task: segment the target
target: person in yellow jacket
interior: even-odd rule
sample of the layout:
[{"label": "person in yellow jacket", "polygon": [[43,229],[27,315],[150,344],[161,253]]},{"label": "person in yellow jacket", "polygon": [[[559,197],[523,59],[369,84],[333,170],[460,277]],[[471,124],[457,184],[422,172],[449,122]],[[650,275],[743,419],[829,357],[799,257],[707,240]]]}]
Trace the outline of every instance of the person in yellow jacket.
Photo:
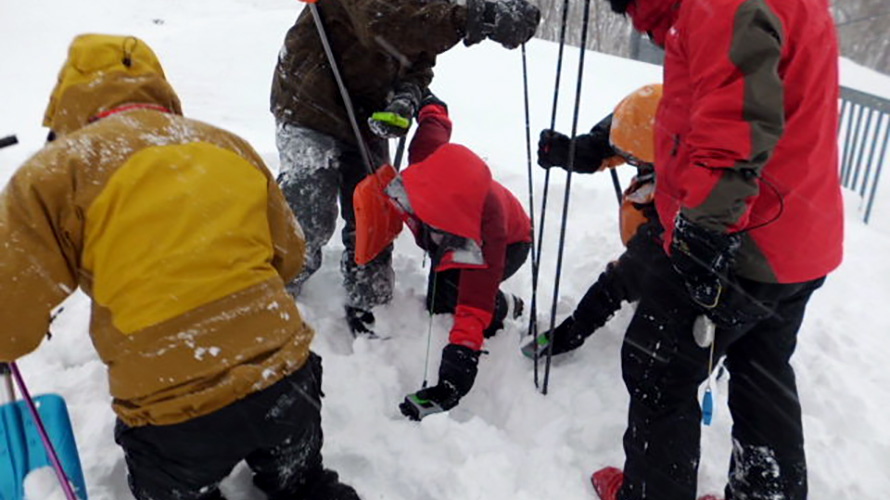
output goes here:
[{"label": "person in yellow jacket", "polygon": [[8,333],[0,337],[0,361],[11,361],[36,349],[48,330],[50,311],[78,287],[92,298],[90,334],[99,355],[107,366],[114,411],[119,416],[114,436],[125,452],[131,490],[137,499],[221,500],[218,484],[243,459],[254,472],[254,483],[272,499],[358,499],[354,489],[340,482],[336,473],[322,468],[320,410],[322,360],[309,349],[314,334],[283,287],[303,269],[304,236],[269,170],[247,142],[228,132],[182,116],[180,103],[151,48],[136,37],[82,34],[73,40],[43,121],[56,137],[18,169],[0,196],[0,320]]}]

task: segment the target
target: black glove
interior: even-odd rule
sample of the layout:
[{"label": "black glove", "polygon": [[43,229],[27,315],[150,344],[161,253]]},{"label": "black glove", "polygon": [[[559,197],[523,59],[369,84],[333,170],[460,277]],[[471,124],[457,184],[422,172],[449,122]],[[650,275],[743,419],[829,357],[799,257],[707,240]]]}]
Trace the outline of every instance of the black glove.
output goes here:
[{"label": "black glove", "polygon": [[529,340],[521,346],[521,351],[527,358],[534,359],[535,345],[533,344],[537,343],[537,347],[538,357],[545,357],[548,349],[552,349],[552,355],[559,355],[576,349],[582,345],[586,339],[593,332],[590,330],[586,331],[578,326],[573,317],[569,316],[559,325],[552,331],[549,330],[540,334],[534,339]]},{"label": "black glove", "polygon": [[[604,142],[591,132],[590,134],[577,135],[576,139],[573,172],[592,173],[599,169],[604,159],[614,156],[614,152],[609,144],[607,138]],[[538,164],[545,169],[554,166],[567,168],[568,164],[570,141],[570,137],[552,130],[546,129],[541,132],[538,147]]]},{"label": "black glove", "polygon": [[488,38],[499,43],[509,50],[515,48],[529,40],[534,35],[540,20],[540,10],[524,0],[467,0],[467,24],[464,42],[467,47]]},{"label": "black glove", "polygon": [[[458,344],[448,344],[443,349],[437,385],[423,389],[409,396],[433,403],[444,411],[448,410],[456,406],[461,398],[469,392],[475,380],[480,352]],[[424,416],[416,413],[416,406],[404,403],[400,407],[401,412],[406,416],[414,420],[418,420]]]},{"label": "black glove", "polygon": [[710,230],[691,222],[681,214],[677,216],[671,246],[671,264],[683,279],[691,299],[699,306],[706,310],[714,310],[720,301],[722,292],[728,281],[728,276],[732,266],[735,254],[740,246],[740,238],[738,234],[725,234]]},{"label": "black glove", "polygon": [[410,127],[411,119],[414,115],[421,97],[421,91],[417,86],[411,83],[402,83],[389,99],[385,110],[373,113],[368,120],[369,127],[374,134],[383,138],[399,137],[405,135]]}]

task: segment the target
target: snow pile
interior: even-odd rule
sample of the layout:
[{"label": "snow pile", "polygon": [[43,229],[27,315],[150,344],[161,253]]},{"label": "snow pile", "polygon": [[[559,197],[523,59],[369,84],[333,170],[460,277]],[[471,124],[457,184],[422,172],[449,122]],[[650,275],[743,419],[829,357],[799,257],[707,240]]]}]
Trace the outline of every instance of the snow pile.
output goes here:
[{"label": "snow pile", "polygon": [[[422,255],[406,232],[397,242],[394,263],[397,279],[394,301],[377,311],[379,332],[393,337],[386,341],[352,340],[342,316],[343,293],[338,267],[341,245],[335,240],[326,248],[323,268],[306,284],[299,306],[318,334],[313,348],[324,357],[325,460],[367,499],[406,500],[543,499],[578,500],[594,498],[587,476],[603,465],[621,465],[627,398],[620,376],[619,348],[633,309],[627,305],[581,349],[553,363],[548,397],[534,390],[532,365],[517,349],[527,323],[514,322],[488,342],[474,389],[455,411],[417,423],[405,421],[396,408],[406,393],[419,389],[426,365],[432,382],[450,324],[448,316],[433,317],[430,362],[425,361],[430,318],[422,309],[427,273]],[[292,0],[140,1],[135,0],[43,1],[38,7],[31,2],[6,2],[0,22],[0,40],[7,49],[0,54],[0,81],[4,82],[0,134],[17,133],[22,144],[0,151],[0,184],[42,144],[45,133],[38,125],[69,40],[80,32],[132,33],[152,44],[188,114],[243,135],[276,170],[275,130],[268,103],[272,69],[283,37],[302,7]],[[884,312],[890,296],[890,234],[862,225],[856,213],[857,196],[849,195],[845,263],[813,297],[794,360],[802,402],[813,500],[879,498],[890,489],[890,437],[885,412],[890,405],[889,316]],[[448,105],[455,123],[454,141],[467,145],[490,163],[496,178],[525,202],[528,198],[521,54],[487,42],[472,48],[457,47],[440,58],[432,88]],[[69,403],[91,500],[130,500],[122,451],[112,442],[113,416],[104,368],[88,340],[89,303],[77,293],[53,325],[53,339],[20,363],[32,393],[59,392]],[[607,175],[575,176],[573,182],[557,321],[566,316],[607,263],[620,254],[615,197]],[[661,68],[588,52],[578,132],[585,132],[631,90],[660,79]],[[731,446],[724,378],[715,387],[715,424],[703,430],[700,493],[722,491]],[[532,141],[550,122],[557,45],[534,40],[528,47]],[[539,291],[540,323],[549,324],[565,174],[552,172]],[[566,48],[556,129],[570,132],[578,51]],[[242,464],[222,485],[229,500],[258,500],[264,497],[250,485],[248,470]],[[859,73],[845,61],[844,84],[890,88],[890,77]],[[56,479],[42,471],[28,479],[33,498],[45,498]],[[507,291],[528,297],[531,279],[528,265],[504,285]],[[539,217],[543,172],[535,166],[535,214]],[[873,217],[890,221],[890,207],[883,205]],[[625,185],[631,172],[618,170]]]}]

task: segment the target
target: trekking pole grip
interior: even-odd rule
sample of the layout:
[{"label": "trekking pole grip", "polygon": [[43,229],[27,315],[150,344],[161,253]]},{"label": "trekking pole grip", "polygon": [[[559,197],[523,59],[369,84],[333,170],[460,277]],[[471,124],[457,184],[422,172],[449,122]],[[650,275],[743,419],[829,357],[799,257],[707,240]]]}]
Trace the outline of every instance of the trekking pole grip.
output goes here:
[{"label": "trekking pole grip", "polygon": [[62,466],[55,449],[44,426],[34,402],[29,393],[19,370],[15,362],[9,362],[9,367],[21,394],[26,403],[33,418],[46,451],[57,477],[64,492],[67,500],[78,500],[70,484],[67,476]]}]

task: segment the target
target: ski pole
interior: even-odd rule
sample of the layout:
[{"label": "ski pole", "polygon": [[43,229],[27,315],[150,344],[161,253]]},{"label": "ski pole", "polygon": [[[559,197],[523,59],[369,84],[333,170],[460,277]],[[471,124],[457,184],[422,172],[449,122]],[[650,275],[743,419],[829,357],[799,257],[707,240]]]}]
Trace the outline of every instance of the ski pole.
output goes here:
[{"label": "ski pole", "polygon": [[622,191],[620,183],[615,168],[609,168],[611,176],[612,183],[615,190],[618,201],[620,208],[622,201]]},{"label": "ski pole", "polygon": [[[530,115],[527,58],[525,43],[521,47],[523,75],[523,89],[525,117],[525,129],[528,177],[529,211],[531,226],[531,256],[532,290],[531,296],[529,325],[527,334],[536,339],[538,334],[536,316],[537,318],[537,292],[538,266],[535,239],[534,185],[533,180],[532,152],[530,126]],[[538,363],[534,362],[534,377],[535,387],[538,388]],[[534,353],[533,359],[538,360],[538,345],[535,341],[533,345]]]},{"label": "ski pole", "polygon": [[438,274],[435,270],[435,265],[431,259],[431,271],[433,274],[432,296],[430,305],[426,353],[424,365],[424,375],[422,383],[422,389],[428,387],[428,371],[430,355],[433,320],[434,313],[433,312],[435,304],[437,288],[437,280]]},{"label": "ski pole", "polygon": [[16,394],[15,392],[14,385],[8,363],[0,363],[0,372],[4,379],[7,396],[6,402],[14,402],[16,398]]},{"label": "ski pole", "polygon": [[394,167],[396,171],[400,170],[400,167],[405,147],[406,141],[406,136],[404,135],[399,138],[394,161]]},{"label": "ski pole", "polygon": [[[570,197],[571,182],[574,164],[574,157],[576,146],[576,137],[582,86],[582,79],[586,49],[590,4],[590,0],[584,0],[584,15],[583,19],[575,101],[571,137],[569,148],[568,159],[566,167],[567,173],[557,259],[550,324],[550,346],[555,345],[555,323],[564,248],[568,209]],[[544,379],[542,393],[546,395],[547,393],[553,348],[547,350]]]},{"label": "ski pole", "polygon": [[3,148],[9,146],[14,145],[18,143],[18,140],[16,135],[9,135],[0,139],[0,148]]},{"label": "ski pole", "polygon": [[[562,10],[562,16],[560,30],[558,55],[556,71],[552,111],[550,125],[551,130],[555,129],[561,72],[569,6],[568,0],[564,0]],[[533,258],[533,262],[540,262],[542,249],[550,175],[550,169],[546,169],[543,189],[542,204],[538,234],[537,256]],[[530,321],[536,321],[536,293],[532,294],[532,303],[530,307],[531,315]],[[538,387],[537,368],[537,364],[539,359],[537,345],[535,347],[535,386]],[[539,268],[533,266],[533,286],[537,285]]]},{"label": "ski pole", "polygon": [[9,367],[21,394],[33,418],[45,449],[50,459],[53,468],[65,494],[67,500],[78,500],[70,484],[67,476],[62,466],[55,449],[51,442],[35,404],[29,393],[19,370],[15,362],[9,362]]},{"label": "ski pole", "polygon": [[359,148],[369,175],[373,174],[375,169],[360,130],[349,93],[342,79],[340,71],[332,50],[329,41],[321,16],[316,4],[317,0],[299,0],[307,3],[315,24],[325,53],[330,65],[346,109],[351,126],[356,137],[358,148]]}]

